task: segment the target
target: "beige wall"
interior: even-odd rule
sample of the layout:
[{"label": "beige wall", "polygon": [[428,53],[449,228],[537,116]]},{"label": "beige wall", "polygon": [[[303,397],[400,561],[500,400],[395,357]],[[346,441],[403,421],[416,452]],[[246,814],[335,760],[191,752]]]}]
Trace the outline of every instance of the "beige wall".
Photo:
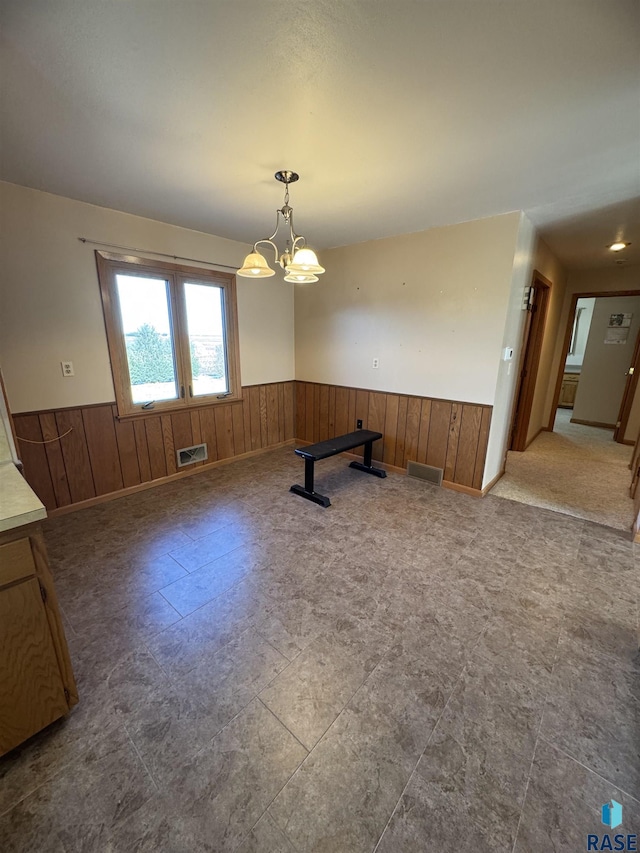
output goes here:
[{"label": "beige wall", "polygon": [[[596,299],[578,387],[571,419],[612,425],[616,423],[627,379],[626,372],[631,365],[635,343],[640,327],[640,297],[609,297]],[[629,313],[633,315],[627,343],[622,344],[604,344],[611,313]]]},{"label": "beige wall", "polygon": [[[0,253],[3,275],[0,293],[0,354],[10,407],[16,412],[85,405],[114,400],[114,396],[93,247],[77,241],[81,237],[239,267],[248,248],[245,244],[44,193],[39,191],[0,182]],[[259,281],[237,278],[241,372],[243,385],[292,380],[294,376],[293,315],[293,287],[277,276]],[[62,360],[74,361],[75,377],[63,379],[60,364]]]},{"label": "beige wall", "polygon": [[518,381],[518,367],[521,359],[523,331],[526,312],[523,307],[525,290],[531,282],[536,237],[534,227],[528,218],[521,213],[513,258],[507,307],[500,352],[501,357],[507,347],[513,348],[513,357],[509,362],[500,357],[498,364],[498,374],[494,399],[494,404],[483,481],[483,488],[493,481],[504,469]]},{"label": "beige wall", "polygon": [[[565,334],[573,295],[577,293],[587,293],[640,290],[640,266],[618,266],[612,263],[610,267],[601,268],[592,270],[580,270],[571,272],[568,277],[564,300],[557,331],[551,368],[551,380],[547,388],[543,417],[543,422],[548,423],[551,413],[556,382],[561,360]],[[628,431],[625,438],[630,437]]]},{"label": "beige wall", "polygon": [[528,443],[548,424],[548,415],[545,420],[545,406],[548,388],[555,383],[556,377],[553,373],[553,359],[566,291],[567,275],[564,269],[544,241],[538,238],[534,253],[533,269],[540,273],[551,282],[551,287],[541,353],[526,441]]},{"label": "beige wall", "polygon": [[[296,379],[493,405],[497,379],[520,215],[516,213],[321,252],[326,273],[317,284],[295,289]],[[372,368],[373,358],[380,358],[379,369]]]},{"label": "beige wall", "polygon": [[[296,352],[296,379],[492,405],[493,411],[483,486],[502,470],[515,385],[523,318],[523,289],[530,282],[534,229],[526,216],[514,213],[322,252],[327,271],[320,284],[295,290]],[[505,347],[514,347],[514,361],[505,363],[502,356]],[[372,359],[379,358],[379,369],[372,368]]]}]

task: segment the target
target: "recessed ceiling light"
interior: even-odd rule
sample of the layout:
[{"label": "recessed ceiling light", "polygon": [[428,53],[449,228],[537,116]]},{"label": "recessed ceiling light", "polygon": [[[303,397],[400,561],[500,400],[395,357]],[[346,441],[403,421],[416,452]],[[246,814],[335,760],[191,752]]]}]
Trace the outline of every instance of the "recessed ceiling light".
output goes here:
[{"label": "recessed ceiling light", "polygon": [[607,247],[612,251],[616,251],[614,252],[620,251],[627,247],[629,243],[621,241],[616,241]]}]

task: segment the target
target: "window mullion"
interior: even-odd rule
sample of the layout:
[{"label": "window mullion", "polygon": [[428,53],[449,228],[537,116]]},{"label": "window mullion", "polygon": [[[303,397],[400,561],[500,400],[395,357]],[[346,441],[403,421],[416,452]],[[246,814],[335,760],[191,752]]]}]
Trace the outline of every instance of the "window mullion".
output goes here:
[{"label": "window mullion", "polygon": [[188,361],[184,357],[184,343],[185,337],[183,319],[184,313],[181,286],[175,274],[169,274],[167,278],[169,285],[174,353],[177,378],[180,392],[179,405],[188,405],[190,374],[188,370]]},{"label": "window mullion", "polygon": [[176,350],[179,354],[181,364],[180,373],[182,386],[184,390],[184,400],[187,406],[192,402],[192,393],[193,381],[191,367],[185,293],[183,277],[176,273],[173,283],[172,300],[175,307],[176,325],[178,330],[176,344]]}]

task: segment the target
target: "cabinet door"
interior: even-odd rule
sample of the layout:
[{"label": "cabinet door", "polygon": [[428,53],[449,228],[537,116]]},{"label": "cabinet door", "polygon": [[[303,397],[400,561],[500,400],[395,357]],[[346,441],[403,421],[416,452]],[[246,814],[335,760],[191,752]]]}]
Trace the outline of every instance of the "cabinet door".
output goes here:
[{"label": "cabinet door", "polygon": [[68,705],[38,579],[32,577],[0,590],[0,756],[68,712]]}]

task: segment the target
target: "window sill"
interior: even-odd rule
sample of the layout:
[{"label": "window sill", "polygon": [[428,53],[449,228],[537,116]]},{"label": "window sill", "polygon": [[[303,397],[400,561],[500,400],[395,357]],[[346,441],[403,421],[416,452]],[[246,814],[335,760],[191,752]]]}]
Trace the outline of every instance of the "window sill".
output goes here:
[{"label": "window sill", "polygon": [[117,420],[124,422],[141,418],[147,418],[157,416],[176,414],[220,406],[244,402],[242,394],[226,396],[222,398],[209,398],[205,400],[196,402],[184,403],[176,405],[160,405],[156,408],[140,409],[128,412],[121,412],[118,408]]}]

